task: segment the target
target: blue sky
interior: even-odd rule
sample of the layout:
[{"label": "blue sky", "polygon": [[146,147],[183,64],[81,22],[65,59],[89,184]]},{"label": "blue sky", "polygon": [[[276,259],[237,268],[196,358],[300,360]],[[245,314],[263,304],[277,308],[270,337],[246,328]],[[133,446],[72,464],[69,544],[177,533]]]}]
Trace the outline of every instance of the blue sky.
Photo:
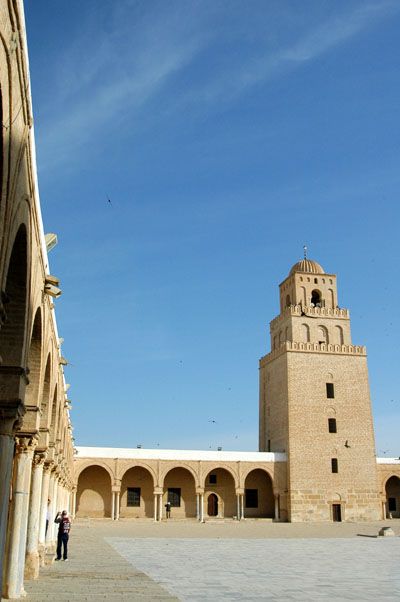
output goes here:
[{"label": "blue sky", "polygon": [[64,354],[73,364],[67,368],[77,445],[186,448],[258,449],[258,358],[269,351],[268,323],[278,312],[278,286],[308,244],[309,255],[338,277],[340,305],[351,309],[353,342],[367,345],[378,455],[400,456],[399,331],[399,233],[400,145],[399,108],[400,4],[395,1],[195,1],[71,0],[67,3],[25,0],[41,199],[46,232],[57,232],[60,242],[50,255],[52,272],[61,278],[63,295],[57,302],[57,316]]}]

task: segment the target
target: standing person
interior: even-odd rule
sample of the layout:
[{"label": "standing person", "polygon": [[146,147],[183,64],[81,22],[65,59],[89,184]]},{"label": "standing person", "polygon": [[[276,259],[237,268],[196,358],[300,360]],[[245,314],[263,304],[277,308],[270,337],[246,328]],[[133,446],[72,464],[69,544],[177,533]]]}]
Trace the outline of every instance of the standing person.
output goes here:
[{"label": "standing person", "polygon": [[166,505],[165,503],[166,513],[166,517],[167,519],[170,518],[171,514],[171,505],[170,501],[167,501]]},{"label": "standing person", "polygon": [[69,535],[71,527],[71,522],[66,509],[62,513],[58,512],[54,522],[59,524],[58,536],[57,543],[57,556],[55,560],[61,560],[62,550],[63,546],[63,560],[68,562],[68,545]]}]

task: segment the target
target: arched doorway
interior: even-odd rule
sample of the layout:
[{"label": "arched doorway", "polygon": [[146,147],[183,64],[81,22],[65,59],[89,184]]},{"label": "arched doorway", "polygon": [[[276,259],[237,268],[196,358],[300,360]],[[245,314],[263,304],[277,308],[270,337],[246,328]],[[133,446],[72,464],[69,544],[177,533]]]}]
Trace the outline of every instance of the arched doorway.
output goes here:
[{"label": "arched doorway", "polygon": [[171,504],[171,518],[196,517],[196,496],[195,481],[193,475],[188,469],[181,467],[177,467],[170,470],[164,478],[164,483],[163,506],[164,504],[163,514],[165,514],[165,505],[168,500]]},{"label": "arched doorway", "polygon": [[387,517],[396,518],[400,518],[400,478],[396,476],[391,476],[386,483],[385,492],[386,490],[386,499]]},{"label": "arched doorway", "polygon": [[245,480],[245,488],[244,513],[245,517],[270,518],[275,518],[275,503],[272,480],[269,474],[265,471],[261,469],[253,469],[247,476]]},{"label": "arched doorway", "polygon": [[218,516],[218,498],[216,494],[212,493],[208,495],[207,504],[207,512],[208,516],[210,516],[214,517]]},{"label": "arched doorway", "polygon": [[144,467],[137,466],[129,469],[124,474],[121,482],[120,515],[121,518],[154,518],[154,485],[153,478],[150,472]]},{"label": "arched doorway", "polygon": [[83,470],[79,476],[77,488],[77,502],[76,517],[89,517],[98,518],[111,517],[111,479],[109,474],[106,469],[98,465],[92,465]]},{"label": "arched doorway", "polygon": [[[207,504],[206,509],[208,516],[218,516],[219,518],[236,516],[237,509],[236,503],[235,482],[231,472],[223,468],[218,467],[208,472],[205,481],[205,496],[207,500]],[[208,503],[211,494],[214,494],[217,498],[217,514],[215,515],[208,513],[209,508]],[[209,501],[211,505],[213,502]]]}]

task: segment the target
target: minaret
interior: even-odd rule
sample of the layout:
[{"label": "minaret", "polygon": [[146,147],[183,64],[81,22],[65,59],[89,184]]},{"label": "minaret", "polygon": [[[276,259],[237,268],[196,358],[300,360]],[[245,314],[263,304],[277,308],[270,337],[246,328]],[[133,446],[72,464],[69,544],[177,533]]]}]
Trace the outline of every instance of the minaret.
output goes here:
[{"label": "minaret", "polygon": [[287,493],[288,517],[290,521],[375,520],[382,518],[381,504],[378,496],[377,471],[366,353],[366,347],[352,344],[349,311],[338,305],[336,275],[326,273],[321,265],[307,258],[306,253],[304,259],[294,265],[288,276],[280,285],[280,313],[270,324],[271,352],[260,360],[260,392],[259,451],[287,452]]}]

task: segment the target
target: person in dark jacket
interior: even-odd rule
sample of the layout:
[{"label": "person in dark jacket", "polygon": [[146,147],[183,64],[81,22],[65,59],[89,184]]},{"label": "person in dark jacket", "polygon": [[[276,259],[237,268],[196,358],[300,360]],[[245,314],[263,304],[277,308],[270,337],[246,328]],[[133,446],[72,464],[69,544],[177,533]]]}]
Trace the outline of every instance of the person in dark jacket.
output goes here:
[{"label": "person in dark jacket", "polygon": [[54,522],[59,524],[57,543],[57,556],[55,560],[61,560],[62,552],[63,547],[63,560],[66,561],[68,560],[68,545],[69,535],[71,527],[71,523],[70,519],[66,510],[58,512]]}]

